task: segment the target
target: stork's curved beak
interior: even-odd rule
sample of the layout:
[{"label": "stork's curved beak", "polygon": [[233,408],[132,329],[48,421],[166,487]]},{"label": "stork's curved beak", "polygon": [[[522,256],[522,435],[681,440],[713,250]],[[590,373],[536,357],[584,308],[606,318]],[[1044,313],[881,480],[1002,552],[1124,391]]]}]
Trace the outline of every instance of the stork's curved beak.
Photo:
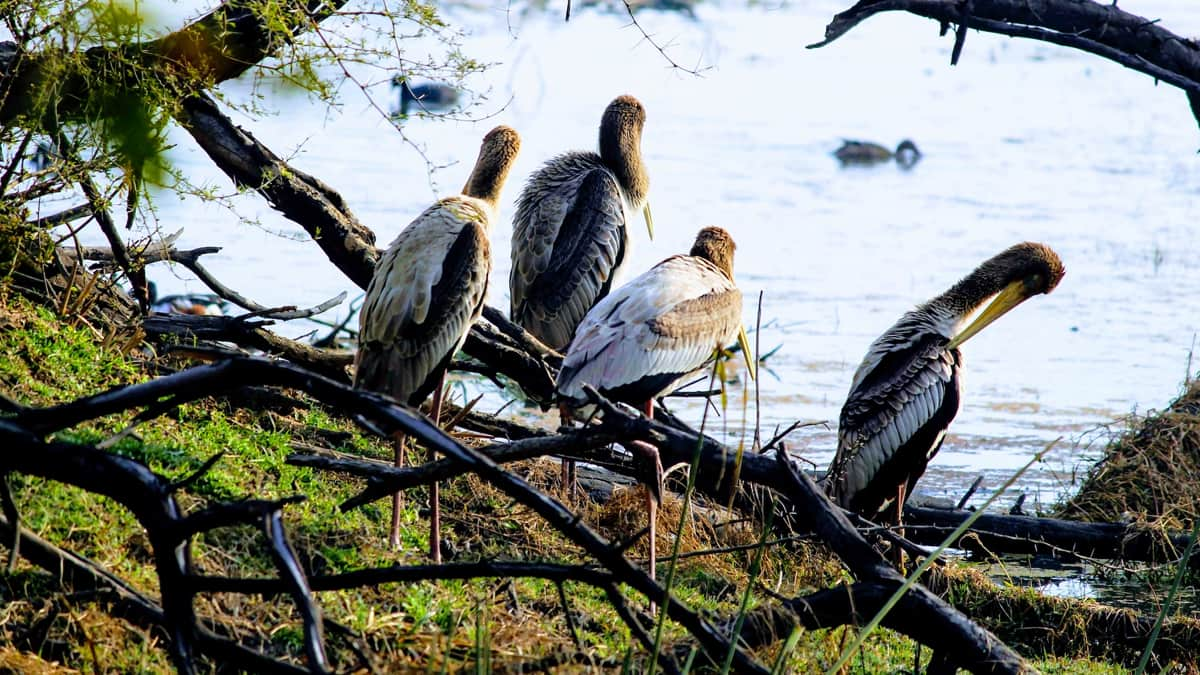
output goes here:
[{"label": "stork's curved beak", "polygon": [[648,201],[644,206],[643,213],[648,230],[650,239],[653,240],[654,236],[654,230],[653,221],[650,208]]},{"label": "stork's curved beak", "polygon": [[756,378],[756,356],[752,353],[747,335],[744,326],[739,326],[738,341],[745,359],[749,375],[752,380]]},{"label": "stork's curved beak", "polygon": [[952,349],[956,348],[982,330],[991,323],[1030,297],[1023,280],[1018,280],[1011,283],[1003,289],[969,326],[951,339],[946,345],[946,349]]}]

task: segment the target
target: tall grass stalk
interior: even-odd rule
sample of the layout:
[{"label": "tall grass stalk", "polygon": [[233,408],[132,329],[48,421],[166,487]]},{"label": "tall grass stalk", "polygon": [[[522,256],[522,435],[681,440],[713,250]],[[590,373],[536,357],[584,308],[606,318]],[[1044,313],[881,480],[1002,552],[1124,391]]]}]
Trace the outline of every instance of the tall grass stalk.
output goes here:
[{"label": "tall grass stalk", "polygon": [[764,517],[757,548],[749,572],[749,576],[730,637],[730,648],[720,671],[722,675],[727,675],[730,671],[737,648],[738,640],[746,615],[749,610],[753,586],[757,579],[761,569],[762,560],[767,548],[766,544],[772,523],[776,501],[772,498],[767,501],[767,509]]},{"label": "tall grass stalk", "polygon": [[903,595],[916,583],[918,578],[938,559],[951,543],[957,541],[979,517],[983,515],[995,500],[1006,491],[1036,463],[1040,461],[1061,439],[1055,439],[1035,455],[1022,467],[1016,472],[975,511],[935,548],[909,576],[906,580],[889,598],[883,606],[859,632],[854,641],[840,656],[833,666],[826,670],[826,675],[837,673],[859,651],[866,639],[894,607]]},{"label": "tall grass stalk", "polygon": [[[660,607],[660,613],[656,626],[654,644],[654,653],[649,661],[648,675],[654,675],[657,668],[657,656],[661,650],[667,616],[665,609],[671,598],[671,591],[676,574],[682,539],[682,533],[690,513],[690,503],[695,490],[696,477],[704,441],[704,437],[710,405],[706,404],[702,415],[698,438],[689,469],[687,482],[673,542],[671,556],[667,569],[667,574],[663,585],[666,597]],[[718,353],[714,363],[708,386],[711,391],[714,382],[721,381],[722,401],[722,408],[725,409],[726,399],[724,392],[724,383],[722,362]]]},{"label": "tall grass stalk", "polygon": [[1162,607],[1159,612],[1135,672],[1135,675],[1142,675],[1147,667],[1153,652],[1153,648],[1159,636],[1166,617],[1174,603],[1188,568],[1188,563],[1200,534],[1200,518],[1194,522],[1189,541],[1179,562],[1174,582]]},{"label": "tall grass stalk", "polygon": [[771,670],[771,675],[779,675],[785,672],[788,659],[797,646],[802,634],[800,626],[796,625],[793,629],[784,643],[776,660]]}]

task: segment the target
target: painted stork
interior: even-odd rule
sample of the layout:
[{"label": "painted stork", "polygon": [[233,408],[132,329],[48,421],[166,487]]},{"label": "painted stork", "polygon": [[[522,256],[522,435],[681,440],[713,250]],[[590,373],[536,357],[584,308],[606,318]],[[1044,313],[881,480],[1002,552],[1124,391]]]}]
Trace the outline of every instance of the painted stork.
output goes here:
[{"label": "painted stork", "polygon": [[512,319],[552,349],[566,349],[586,313],[609,292],[626,259],[629,246],[628,222],[632,213],[643,212],[651,237],[654,231],[647,199],[649,180],[639,151],[646,110],[633,96],[620,96],[608,105],[601,120],[598,152],[569,152],[553,158],[530,177],[517,201],[512,242],[510,285]]},{"label": "painted stork", "polygon": [[[432,418],[438,422],[445,369],[482,311],[491,264],[488,230],[496,220],[499,195],[521,144],[518,133],[507,126],[498,126],[485,136],[476,164],[461,194],[440,199],[409,224],[382,255],[369,285],[360,317],[360,342],[355,364],[355,386],[384,393],[411,406],[417,406],[433,391]],[[440,561],[440,521],[438,485],[433,484],[430,493],[431,522],[430,553],[435,562]],[[394,496],[390,544],[398,549],[401,494]],[[404,464],[404,436],[395,437],[396,466]]]},{"label": "painted stork", "polygon": [[[904,502],[940,445],[960,406],[963,364],[959,346],[1002,315],[1034,295],[1050,293],[1064,277],[1064,266],[1055,252],[1041,243],[1019,243],[986,261],[944,293],[909,312],[873,343],[856,372],[840,416],[837,451],[825,478],[825,489],[837,503],[868,518],[899,524]],[[991,303],[967,326],[971,315],[991,299]]]},{"label": "painted stork", "polygon": [[[642,210],[651,239],[654,227],[647,199],[649,183],[640,148],[646,110],[635,97],[624,95],[613,100],[603,113],[599,134],[599,152],[570,152],[554,157],[530,177],[517,201],[511,251],[510,295],[512,320],[551,348],[561,351],[568,346],[587,312],[610,292],[627,258],[630,242],[627,224],[632,214]],[[563,460],[563,486],[574,486],[574,462]]]},{"label": "painted stork", "polygon": [[[633,405],[652,418],[653,400],[676,389],[708,366],[716,352],[736,338],[740,343],[750,374],[754,375],[754,361],[742,323],[742,294],[733,281],[734,241],[725,230],[715,227],[701,229],[689,254],[670,257],[601,300],[586,314],[566,354],[556,387],[564,419],[589,402],[582,386],[588,384],[610,399]],[[661,486],[655,483],[647,491],[646,501],[650,526],[650,575],[654,574],[655,561],[656,509]],[[636,449],[658,463],[657,449],[639,442]]]}]

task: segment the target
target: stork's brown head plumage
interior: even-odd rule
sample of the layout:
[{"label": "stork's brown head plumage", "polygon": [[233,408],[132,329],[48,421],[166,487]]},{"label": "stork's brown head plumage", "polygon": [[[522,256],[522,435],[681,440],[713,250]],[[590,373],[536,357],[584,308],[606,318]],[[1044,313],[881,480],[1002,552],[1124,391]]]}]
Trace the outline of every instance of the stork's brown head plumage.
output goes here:
[{"label": "stork's brown head plumage", "polygon": [[518,155],[521,143],[519,134],[510,127],[502,125],[494,128],[484,137],[478,158],[470,176],[463,190],[464,195],[487,201],[494,207],[498,202],[500,194],[512,165]]},{"label": "stork's brown head plumage", "polygon": [[690,251],[690,255],[704,258],[715,264],[728,278],[733,279],[733,260],[736,246],[730,234],[722,228],[710,226],[701,229]]},{"label": "stork's brown head plumage", "polygon": [[1048,246],[1030,241],[1015,245],[986,261],[947,292],[941,299],[954,311],[967,314],[991,298],[991,302],[970,325],[951,339],[947,348],[957,347],[995,320],[1034,295],[1051,293],[1065,275],[1065,268],[1059,256]]}]

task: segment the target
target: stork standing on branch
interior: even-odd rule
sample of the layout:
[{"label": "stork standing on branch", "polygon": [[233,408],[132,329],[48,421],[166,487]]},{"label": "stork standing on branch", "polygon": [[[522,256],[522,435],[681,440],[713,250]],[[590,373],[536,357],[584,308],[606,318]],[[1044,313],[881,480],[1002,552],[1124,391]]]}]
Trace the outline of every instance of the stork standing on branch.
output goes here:
[{"label": "stork standing on branch", "polygon": [[[584,385],[590,385],[608,398],[638,407],[650,418],[653,414],[653,400],[676,389],[710,364],[715,354],[734,339],[738,339],[750,373],[754,377],[754,361],[742,322],[742,294],[733,281],[733,260],[735,245],[729,233],[718,227],[705,227],[699,233],[689,254],[668,258],[597,303],[585,317],[565,357],[556,385],[564,421],[569,421],[574,411],[589,404]],[[646,499],[650,530],[649,574],[653,577],[655,567],[656,506],[661,497],[661,467],[655,447],[634,441],[635,449],[649,460],[653,468]]]},{"label": "stork standing on branch", "polygon": [[[1062,279],[1065,270],[1057,253],[1041,243],[1020,243],[991,258],[945,292],[909,312],[872,344],[854,377],[839,419],[838,448],[826,476],[825,489],[839,505],[869,518],[899,524],[904,502],[940,447],[960,405],[963,364],[959,346],[1001,316],[1034,295],[1050,293]],[[970,316],[991,299],[991,303],[967,326]]]},{"label": "stork standing on branch", "polygon": [[[518,133],[507,126],[498,126],[485,136],[476,164],[461,194],[441,199],[409,224],[381,257],[373,275],[360,316],[360,343],[355,363],[355,386],[384,393],[411,406],[418,406],[433,391],[432,415],[436,424],[440,411],[445,371],[453,355],[460,349],[470,328],[481,315],[491,266],[489,231],[496,218],[500,192],[521,145]],[[438,484],[432,484],[430,492],[430,556],[440,563],[440,517]],[[399,545],[400,492],[394,496],[390,543],[395,550]],[[395,465],[404,465],[404,434],[395,435]]]}]

